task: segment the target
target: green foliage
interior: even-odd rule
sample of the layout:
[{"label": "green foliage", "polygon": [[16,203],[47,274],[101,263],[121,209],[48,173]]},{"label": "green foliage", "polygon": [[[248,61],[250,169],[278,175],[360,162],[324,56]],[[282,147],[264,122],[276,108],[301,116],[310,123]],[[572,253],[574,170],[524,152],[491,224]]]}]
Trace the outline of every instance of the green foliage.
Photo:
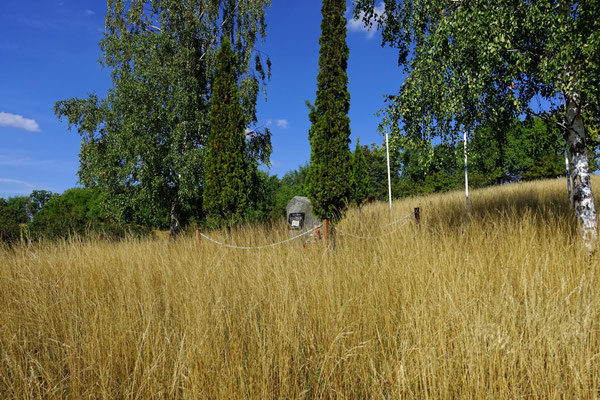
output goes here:
[{"label": "green foliage", "polygon": [[245,127],[243,113],[239,98],[235,57],[227,37],[222,44],[217,61],[216,75],[214,83],[211,112],[210,116],[211,128],[209,139],[209,146],[205,164],[204,205],[207,221],[210,226],[226,225],[230,226],[242,220],[248,198],[247,171],[245,140]]},{"label": "green foliage", "polygon": [[311,147],[311,161],[307,181],[307,188],[313,211],[317,217],[335,220],[341,217],[345,211],[350,193],[349,181],[350,173],[350,151],[348,146],[350,133],[348,113],[350,102],[350,95],[347,89],[348,77],[346,72],[349,50],[346,41],[346,0],[324,0],[322,8],[323,17],[321,27],[319,68],[316,99],[314,107],[310,107],[309,119],[312,124],[308,135]]},{"label": "green foliage", "polygon": [[31,236],[35,239],[55,239],[66,238],[72,235],[86,236],[92,232],[103,237],[113,239],[122,237],[129,233],[142,234],[148,232],[143,227],[133,225],[125,226],[114,223],[108,221],[102,207],[103,200],[102,193],[97,189],[76,188],[65,191],[61,196],[53,196],[35,215],[29,229]]},{"label": "green foliage", "polygon": [[27,208],[29,219],[33,219],[36,214],[52,199],[58,197],[58,194],[52,193],[51,191],[43,190],[34,190],[30,195],[28,201],[28,208]]},{"label": "green foliage", "polygon": [[306,185],[309,168],[309,163],[298,167],[298,169],[287,172],[281,179],[279,183],[279,187],[276,193],[274,215],[281,216],[285,216],[287,206],[293,197],[298,196],[307,196],[307,189]]},{"label": "green foliage", "polygon": [[[381,201],[387,200],[388,196],[387,154],[384,146],[377,146],[376,144],[372,143],[370,147],[362,146],[362,151],[365,157],[369,179],[368,197]],[[390,154],[391,164],[391,172],[392,182],[394,183],[398,176],[398,169],[394,159],[398,158]]]},{"label": "green foliage", "polygon": [[[538,115],[568,130],[574,121],[567,121],[565,107],[562,102],[575,103],[577,117],[584,117],[589,131],[600,114],[600,79],[598,74],[600,47],[600,1],[527,1],[515,0],[492,2],[486,0],[441,2],[430,0],[424,1],[384,0],[385,11],[381,16],[374,13],[375,0],[355,0],[355,17],[364,12],[365,21],[376,24],[382,29],[383,43],[398,48],[399,64],[406,68],[408,75],[397,96],[390,97],[385,123],[394,126],[394,136],[409,136],[414,139],[440,138],[450,142],[459,138],[464,128],[470,131],[479,125],[485,125],[491,120],[511,121],[523,114],[531,116]],[[552,174],[552,169],[541,168],[536,174]],[[540,99],[545,100],[544,111],[540,111]]]},{"label": "green foliage", "polygon": [[24,224],[29,222],[28,206],[29,204],[29,197],[25,196],[10,197],[6,202],[6,206],[5,210],[11,214],[15,219],[18,224]]},{"label": "green foliage", "polygon": [[4,199],[0,197],[0,243],[4,242],[10,244],[19,239],[20,233],[20,221],[22,217],[17,207],[9,206],[10,198],[8,202]]},{"label": "green foliage", "polygon": [[250,221],[263,221],[280,217],[285,214],[285,207],[281,210],[278,203],[278,194],[280,187],[279,179],[275,176],[271,176],[266,172],[255,169],[250,169],[249,184],[250,190],[248,200],[248,206],[245,215],[245,220]]},{"label": "green foliage", "polygon": [[352,166],[350,179],[351,191],[351,199],[360,207],[367,198],[369,194],[370,179],[369,178],[369,172],[367,168],[367,162],[362,148],[359,143],[359,139],[357,138],[356,148],[352,156]]},{"label": "green foliage", "polygon": [[101,219],[102,215],[100,210],[101,200],[100,194],[98,190],[79,188],[75,188],[66,191],[60,196],[54,198],[44,205],[35,216],[31,225],[30,231],[34,237],[43,237],[52,239],[67,237],[72,234],[78,234],[83,235],[93,230],[95,226]]},{"label": "green foliage", "polygon": [[[468,146],[469,164],[469,184],[473,188],[518,181],[525,181],[548,178],[554,178],[565,174],[564,159],[564,141],[555,125],[544,123],[540,118],[524,121],[515,121],[510,124],[491,124],[478,127],[470,137]],[[401,166],[401,178],[394,187],[394,195],[400,197],[446,191],[464,187],[464,150],[462,141],[454,144],[442,142],[434,145],[427,141],[418,143],[406,141],[399,154]]]},{"label": "green foliage", "polygon": [[[174,234],[185,221],[187,212],[195,212],[198,218],[201,212],[195,205],[202,204],[203,166],[206,154],[207,135],[210,130],[210,100],[219,44],[223,35],[231,38],[236,56],[236,69],[241,75],[239,84],[245,126],[256,122],[256,100],[260,87],[269,74],[262,66],[261,57],[252,57],[257,38],[265,35],[264,11],[271,0],[210,1],[146,0],[131,2],[123,0],[109,0],[106,18],[106,33],[100,44],[103,53],[102,64],[111,70],[113,85],[104,100],[92,95],[85,99],[69,99],[55,103],[55,112],[59,118],[66,118],[70,127],[76,127],[82,138],[79,177],[85,187],[98,187],[102,190],[107,212],[118,221],[127,222],[139,218],[150,220],[152,215],[158,215],[161,225],[166,211]],[[251,138],[262,157],[267,159],[270,148],[269,137],[256,132]]]}]

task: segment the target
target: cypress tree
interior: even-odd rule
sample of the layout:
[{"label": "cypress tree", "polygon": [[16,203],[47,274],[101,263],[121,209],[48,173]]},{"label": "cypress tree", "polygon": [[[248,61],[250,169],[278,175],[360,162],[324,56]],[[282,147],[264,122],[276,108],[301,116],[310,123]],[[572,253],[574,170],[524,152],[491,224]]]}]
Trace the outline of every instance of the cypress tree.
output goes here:
[{"label": "cypress tree", "polygon": [[235,57],[229,39],[225,38],[221,46],[217,59],[217,65],[213,88],[211,109],[210,116],[211,128],[208,142],[209,146],[206,161],[203,200],[208,226],[232,225],[241,221],[247,200],[248,192],[246,181],[247,170],[244,116],[238,90]]},{"label": "cypress tree", "polygon": [[359,139],[357,138],[356,148],[352,156],[352,161],[351,165],[352,167],[350,179],[351,191],[351,199],[357,203],[359,215],[361,207],[368,195],[369,186],[370,182],[366,159],[362,148],[359,143]]},{"label": "cypress tree", "polygon": [[307,190],[315,215],[322,219],[330,219],[334,221],[340,218],[345,211],[350,193],[349,176],[350,152],[349,148],[350,122],[348,115],[350,103],[350,95],[347,89],[348,82],[347,69],[349,51],[346,41],[346,19],[344,15],[346,8],[346,0],[323,0],[320,45],[319,70],[315,105],[310,107],[309,118],[312,124],[309,133],[309,139],[311,147],[311,163],[307,178]]}]

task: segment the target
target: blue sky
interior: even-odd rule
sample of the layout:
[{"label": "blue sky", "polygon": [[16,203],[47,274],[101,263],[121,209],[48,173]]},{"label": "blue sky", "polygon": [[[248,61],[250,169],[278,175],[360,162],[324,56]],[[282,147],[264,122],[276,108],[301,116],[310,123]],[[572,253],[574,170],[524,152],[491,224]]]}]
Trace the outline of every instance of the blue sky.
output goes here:
[{"label": "blue sky", "polygon": [[[72,97],[84,97],[92,91],[103,97],[110,85],[109,71],[101,69],[98,60],[101,55],[98,45],[104,26],[105,0],[0,0],[0,197],[26,195],[36,188],[60,192],[77,185],[78,156],[80,139],[76,132],[68,131],[66,123],[58,121],[52,110],[56,101]],[[272,78],[267,87],[267,101],[260,97],[258,107],[259,125],[269,126],[273,134],[272,166],[269,172],[280,176],[306,162],[310,159],[308,110],[304,102],[315,99],[321,14],[319,0],[292,1],[288,0],[275,0],[267,13],[267,39],[260,49],[270,55],[273,65]],[[396,62],[396,50],[380,46],[381,39],[378,33],[366,31],[359,23],[350,22],[348,36],[350,55],[348,72],[351,97],[350,113],[353,149],[357,135],[363,144],[383,142],[376,130],[380,120],[373,114],[383,107],[383,94],[396,93],[404,77]]]}]

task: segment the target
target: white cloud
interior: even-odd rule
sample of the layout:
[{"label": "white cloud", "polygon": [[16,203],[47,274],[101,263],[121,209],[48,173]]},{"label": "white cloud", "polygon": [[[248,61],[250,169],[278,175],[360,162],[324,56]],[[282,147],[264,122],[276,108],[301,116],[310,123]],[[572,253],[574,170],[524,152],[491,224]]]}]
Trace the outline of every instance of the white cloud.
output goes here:
[{"label": "white cloud", "polygon": [[20,186],[24,186],[28,188],[34,188],[35,186],[34,184],[27,182],[13,179],[7,178],[0,178],[0,183],[2,183]]},{"label": "white cloud", "polygon": [[0,178],[0,198],[7,198],[15,196],[26,196],[30,194],[32,190],[39,189],[37,190],[43,189],[50,190],[50,188],[47,188],[43,185],[33,183],[15,179],[7,178]]},{"label": "white cloud", "polygon": [[86,9],[85,12],[84,12],[86,16],[92,16],[96,14],[95,12],[89,9]]},{"label": "white cloud", "polygon": [[[362,32],[366,33],[367,37],[370,39],[374,37],[376,31],[372,28],[365,25],[363,21],[364,13],[360,13],[359,18],[354,20],[353,15],[351,10],[349,10],[350,15],[348,16],[348,20],[347,27],[349,31],[356,32]],[[380,3],[374,7],[374,12],[377,16],[381,16],[385,12],[385,7],[384,3]]]},{"label": "white cloud", "polygon": [[38,124],[35,120],[31,119],[24,118],[23,116],[4,112],[0,112],[0,126],[4,126],[22,129],[32,132],[40,132],[40,128]]},{"label": "white cloud", "polygon": [[289,122],[285,119],[279,119],[281,120],[277,120],[276,123],[277,127],[284,128],[282,129],[287,129],[289,126]]}]

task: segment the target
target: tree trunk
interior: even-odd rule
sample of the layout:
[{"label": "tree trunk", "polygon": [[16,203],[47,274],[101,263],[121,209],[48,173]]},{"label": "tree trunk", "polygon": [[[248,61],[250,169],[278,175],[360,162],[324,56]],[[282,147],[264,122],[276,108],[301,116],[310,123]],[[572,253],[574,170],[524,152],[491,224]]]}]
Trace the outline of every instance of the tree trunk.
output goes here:
[{"label": "tree trunk", "polygon": [[573,185],[573,197],[576,214],[582,230],[582,236],[586,246],[589,251],[595,251],[597,244],[597,217],[592,190],[590,177],[585,135],[585,128],[579,104],[579,94],[576,93],[566,97],[566,114],[567,142],[569,147],[571,168],[571,174]]},{"label": "tree trunk", "polygon": [[170,235],[171,239],[176,239],[180,232],[181,227],[180,222],[180,203],[178,198],[175,198],[172,204],[170,214]]}]

